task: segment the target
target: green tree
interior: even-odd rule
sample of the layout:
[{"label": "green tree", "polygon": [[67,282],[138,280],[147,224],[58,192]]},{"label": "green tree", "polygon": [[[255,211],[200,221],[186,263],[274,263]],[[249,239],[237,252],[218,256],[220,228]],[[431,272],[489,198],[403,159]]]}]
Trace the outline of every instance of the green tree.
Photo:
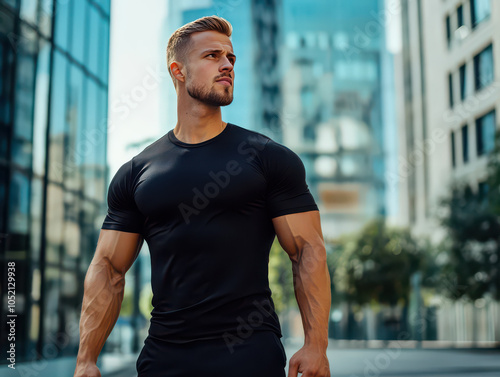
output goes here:
[{"label": "green tree", "polygon": [[489,292],[496,300],[500,300],[500,267],[499,263],[500,227],[499,219],[482,195],[473,192],[468,185],[464,188],[455,186],[450,197],[441,201],[446,210],[446,215],[441,218],[441,222],[447,231],[449,236],[445,242],[447,250],[446,261],[443,267],[440,282],[441,291],[447,296],[454,300],[466,298],[473,300],[481,298]]},{"label": "green tree", "polygon": [[450,196],[442,199],[441,202],[445,215],[440,218],[442,224],[447,231],[449,236],[445,241],[447,252],[447,262],[443,268],[440,288],[451,299],[467,298],[471,300],[475,300],[483,297],[487,294],[491,294],[494,299],[500,300],[500,132],[497,132],[495,139],[495,147],[488,157],[488,171],[486,190],[473,191],[469,185],[455,182],[452,186]]},{"label": "green tree", "polygon": [[337,287],[344,292],[347,301],[361,306],[371,303],[381,303],[392,307],[400,302],[407,306],[410,292],[410,276],[417,271],[428,270],[430,261],[421,245],[413,238],[408,230],[404,229],[388,228],[383,219],[378,219],[367,224],[358,235],[343,238],[342,255],[339,259],[334,280]]},{"label": "green tree", "polygon": [[276,237],[275,238],[270,251],[269,262],[269,282],[273,300],[275,304],[276,313],[280,314],[292,306],[297,304],[296,303],[294,294],[292,265],[287,253],[283,250]]}]

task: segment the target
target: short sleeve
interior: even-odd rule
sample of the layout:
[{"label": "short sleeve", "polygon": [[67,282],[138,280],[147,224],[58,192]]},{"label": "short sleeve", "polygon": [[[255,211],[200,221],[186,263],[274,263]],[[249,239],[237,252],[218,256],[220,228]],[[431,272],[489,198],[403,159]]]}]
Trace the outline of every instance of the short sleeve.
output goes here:
[{"label": "short sleeve", "polygon": [[108,210],[101,229],[107,229],[135,233],[143,233],[144,217],[137,207],[133,196],[132,165],[132,159],[119,168],[115,175],[112,179],[109,186],[107,198]]},{"label": "short sleeve", "polygon": [[266,203],[270,217],[272,218],[288,214],[317,210],[318,208],[306,182],[306,174],[304,165],[299,156],[287,147],[270,139],[266,144],[262,154],[264,170],[268,184]]}]

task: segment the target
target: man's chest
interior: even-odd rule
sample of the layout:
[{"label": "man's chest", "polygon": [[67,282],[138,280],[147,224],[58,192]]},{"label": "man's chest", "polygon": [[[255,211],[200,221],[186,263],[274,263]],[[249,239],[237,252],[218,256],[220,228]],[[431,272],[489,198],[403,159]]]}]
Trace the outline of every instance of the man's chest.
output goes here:
[{"label": "man's chest", "polygon": [[212,210],[239,210],[246,211],[264,208],[267,184],[264,174],[257,158],[253,155],[244,154],[221,150],[197,151],[187,150],[181,153],[154,159],[143,168],[137,178],[134,195],[135,199],[140,211],[150,219],[177,220],[187,220],[191,214],[207,213]]}]

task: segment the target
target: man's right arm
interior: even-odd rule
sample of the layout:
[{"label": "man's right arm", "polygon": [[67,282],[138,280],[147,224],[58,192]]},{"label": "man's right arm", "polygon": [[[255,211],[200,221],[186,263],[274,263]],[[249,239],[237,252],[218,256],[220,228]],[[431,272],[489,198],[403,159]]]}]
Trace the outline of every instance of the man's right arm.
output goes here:
[{"label": "man's right arm", "polygon": [[125,281],[125,274],[134,262],[142,246],[143,240],[141,234],[101,229],[95,253],[86,275],[84,285],[84,293],[80,323],[80,342],[76,368],[74,377],[100,377],[101,375],[96,365],[98,356],[102,349],[106,340],[114,326],[119,315],[123,298]]}]

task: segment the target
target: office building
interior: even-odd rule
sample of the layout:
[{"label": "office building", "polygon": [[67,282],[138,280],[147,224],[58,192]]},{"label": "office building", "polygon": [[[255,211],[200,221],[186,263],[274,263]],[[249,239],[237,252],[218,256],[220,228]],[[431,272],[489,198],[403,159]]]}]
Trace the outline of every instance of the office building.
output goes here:
[{"label": "office building", "polygon": [[500,84],[498,77],[500,70],[500,5],[497,1],[483,0],[407,1],[402,1],[403,50],[397,58],[396,79],[398,91],[405,94],[399,97],[400,149],[398,171],[393,172],[401,177],[400,184],[402,216],[401,221],[407,224],[418,234],[428,234],[437,240],[443,235],[437,228],[437,208],[440,199],[448,195],[453,182],[469,184],[474,191],[485,189],[487,155],[493,149],[493,137],[499,123],[500,99]]},{"label": "office building", "polygon": [[282,71],[283,119],[283,142],[301,156],[306,168],[309,186],[320,206],[324,236],[328,239],[334,239],[343,234],[357,231],[368,221],[379,216],[390,216],[396,209],[388,205],[388,201],[398,201],[395,197],[387,198],[385,175],[385,166],[395,157],[389,144],[396,133],[392,67],[392,56],[386,46],[386,26],[388,21],[384,17],[386,4],[382,1],[365,0],[359,1],[321,0],[308,3],[300,0],[283,0],[283,25],[282,30],[284,41],[280,54]]},{"label": "office building", "polygon": [[[106,149],[110,7],[110,0],[51,1],[1,0],[0,5],[0,207],[0,255],[1,287],[0,314],[5,320],[0,329],[2,355],[6,355],[10,344],[6,341],[11,329],[6,324],[7,314],[15,314],[15,367],[20,374],[41,376],[56,375],[72,375],[79,338],[78,326],[83,292],[83,280],[96,246],[99,230],[107,208],[105,201],[107,182]],[[12,295],[6,290],[7,266],[15,265],[15,302],[7,297]],[[4,356],[1,363],[8,363]]]},{"label": "office building", "polygon": [[[398,164],[397,169],[387,173],[399,176],[401,218],[400,223],[409,227],[416,236],[427,236],[437,243],[447,236],[439,222],[439,204],[441,199],[450,197],[452,184],[467,185],[475,192],[486,192],[487,156],[493,149],[495,132],[499,127],[500,91],[500,2],[493,0],[401,0],[402,36],[402,51],[396,57],[395,73],[398,95],[398,119],[400,134]],[[500,338],[498,330],[500,305],[486,297],[473,302],[458,300],[452,301],[437,297],[433,300],[439,302],[436,318],[438,340],[454,342],[468,342],[475,346],[480,341],[493,346]]]}]

